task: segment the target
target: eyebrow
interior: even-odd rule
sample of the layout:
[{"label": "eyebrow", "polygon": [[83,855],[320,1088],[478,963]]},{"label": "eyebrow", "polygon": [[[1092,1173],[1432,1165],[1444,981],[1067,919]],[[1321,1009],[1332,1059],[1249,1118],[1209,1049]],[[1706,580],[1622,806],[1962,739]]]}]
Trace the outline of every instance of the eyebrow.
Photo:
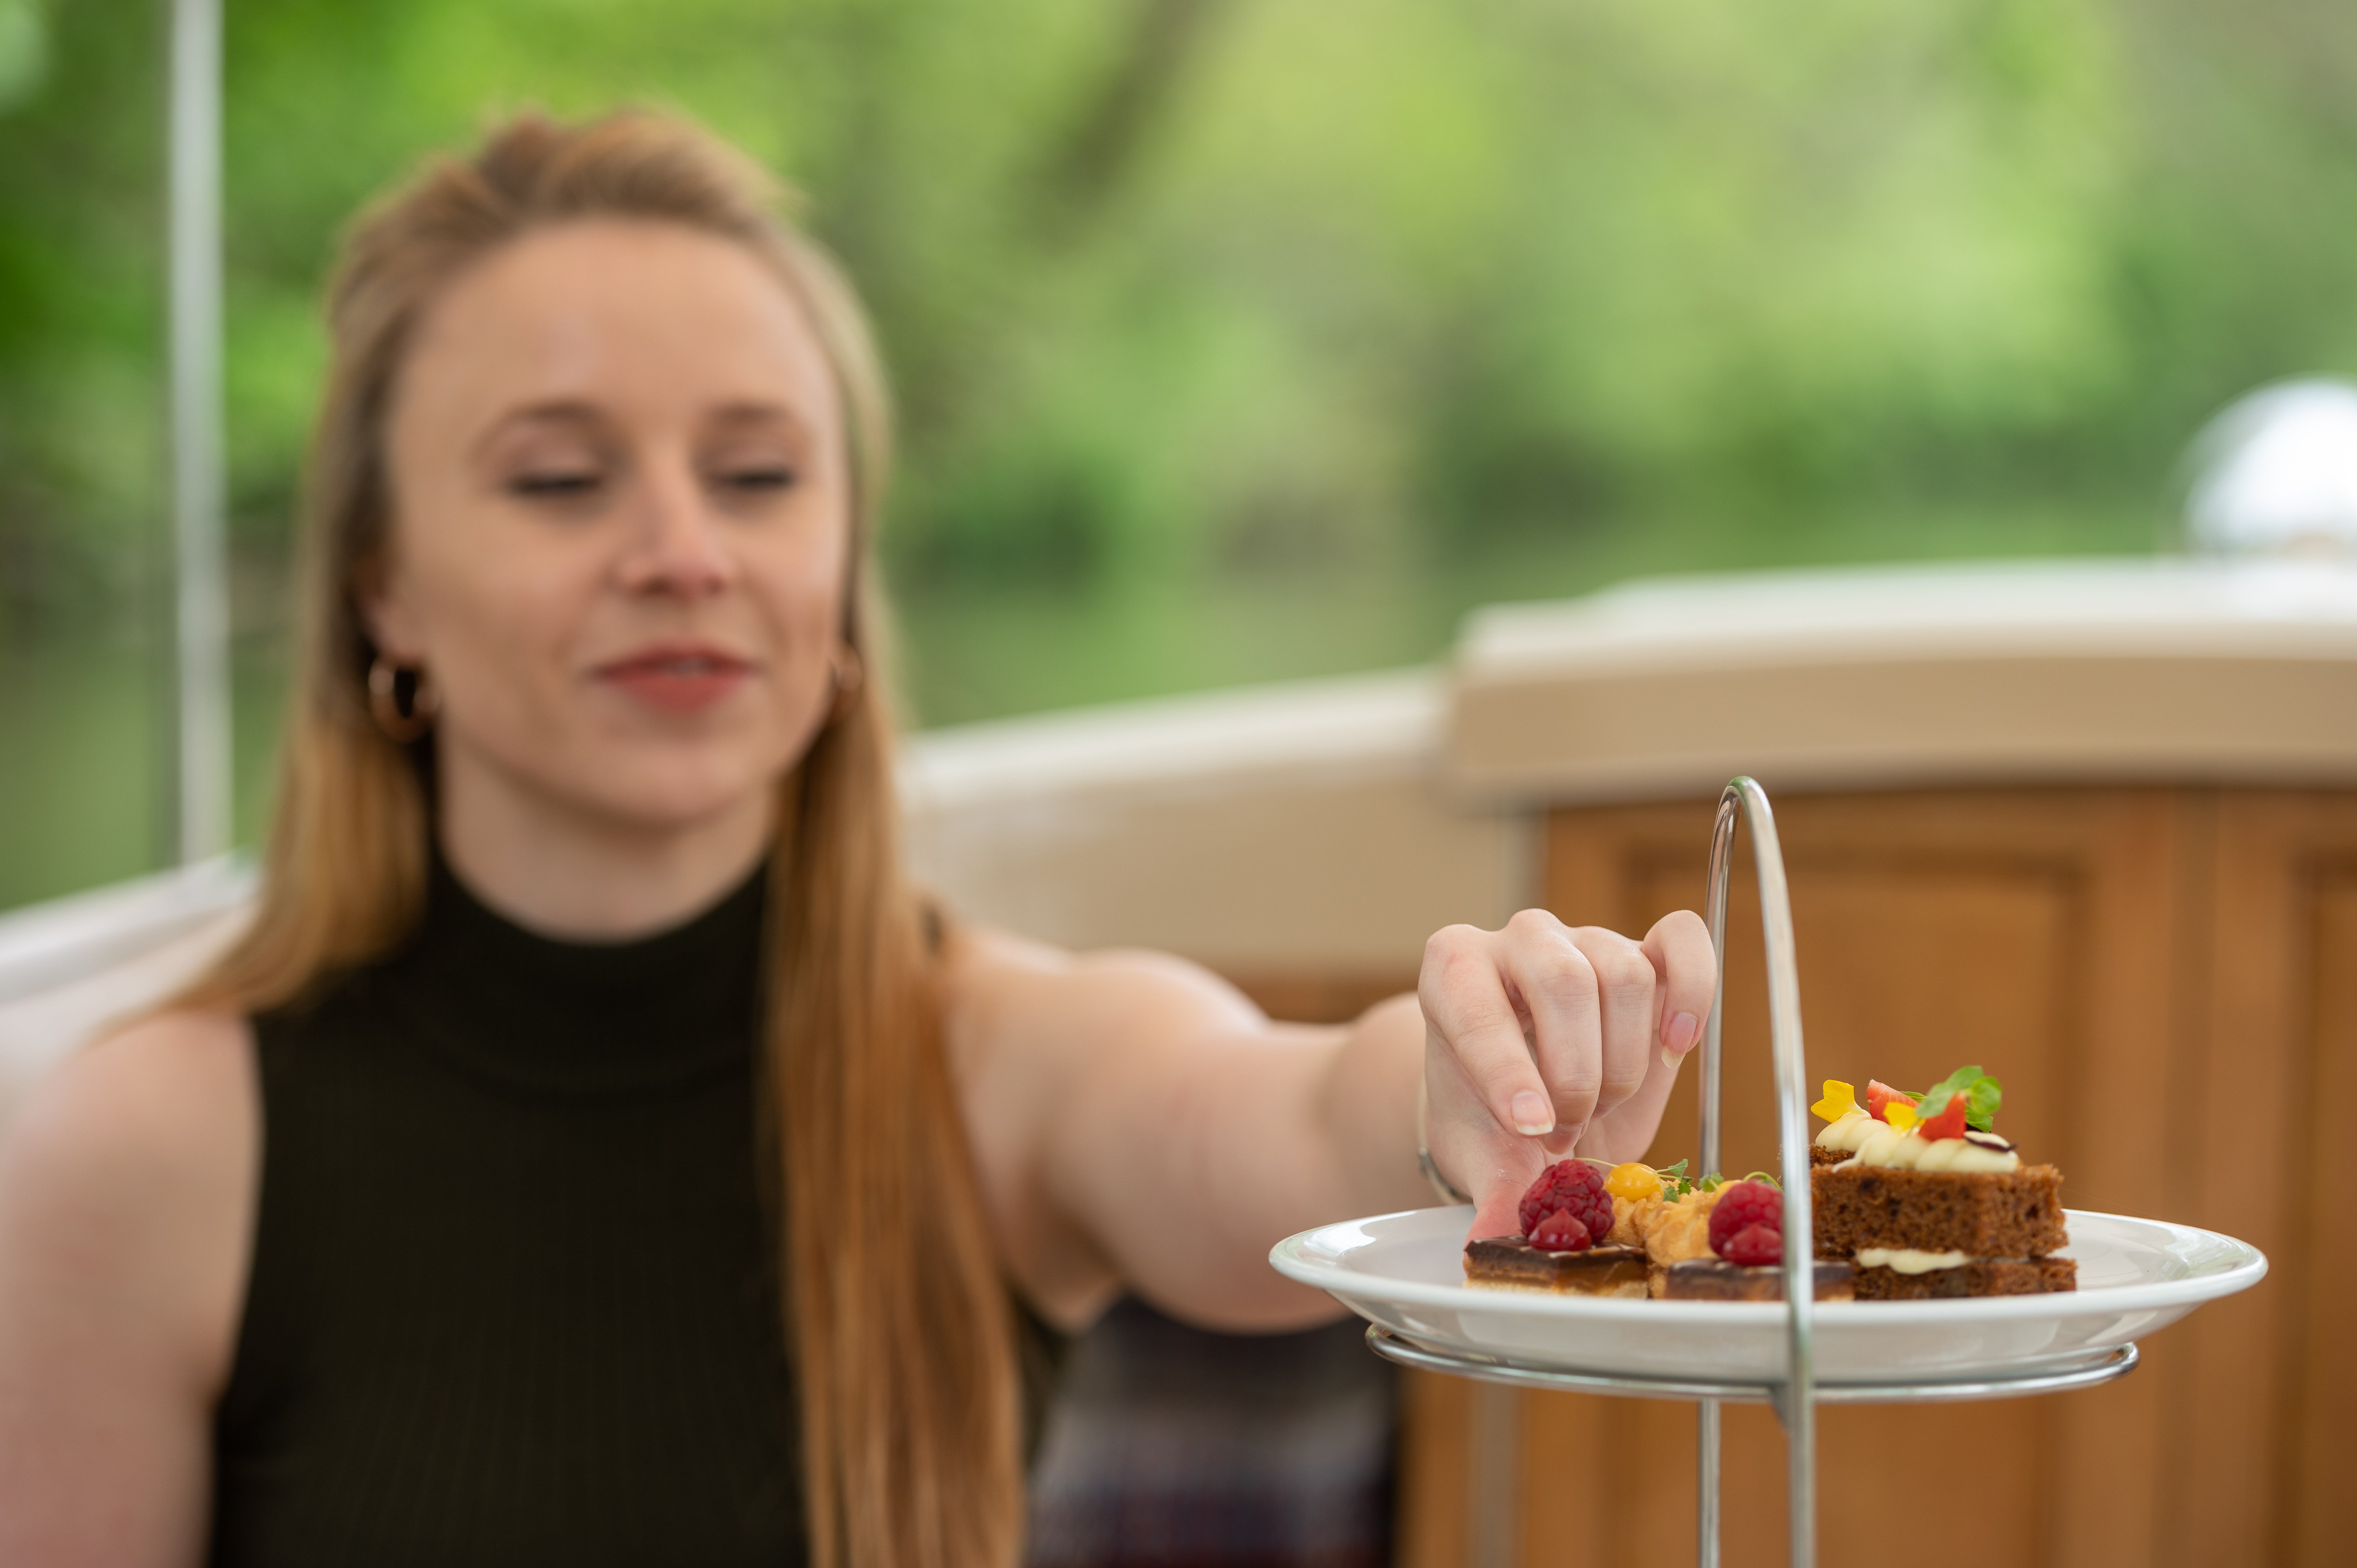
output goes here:
[{"label": "eyebrow", "polygon": [[[478,456],[506,431],[518,425],[540,423],[604,426],[611,422],[598,404],[580,399],[554,399],[522,405],[505,412],[493,421],[472,446]],[[705,416],[709,422],[730,427],[774,424],[783,425],[795,437],[807,440],[812,434],[810,425],[791,409],[780,403],[757,400],[736,400],[720,405]]]},{"label": "eyebrow", "polygon": [[719,405],[705,417],[712,423],[734,426],[773,424],[783,424],[795,437],[806,439],[811,435],[811,425],[790,407],[779,403],[752,400],[741,400]]},{"label": "eyebrow", "polygon": [[509,409],[493,420],[472,444],[470,456],[479,457],[504,433],[516,426],[541,423],[600,425],[608,422],[597,405],[582,400],[550,400]]}]

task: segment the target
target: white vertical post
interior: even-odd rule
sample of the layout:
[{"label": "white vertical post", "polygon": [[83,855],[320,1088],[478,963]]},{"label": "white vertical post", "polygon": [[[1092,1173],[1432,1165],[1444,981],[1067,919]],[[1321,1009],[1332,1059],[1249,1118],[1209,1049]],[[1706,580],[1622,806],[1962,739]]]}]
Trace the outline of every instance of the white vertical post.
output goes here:
[{"label": "white vertical post", "polygon": [[232,769],[221,406],[221,0],[171,0],[168,78],[169,394],[171,506],[174,541],[177,704],[177,852],[183,864],[220,855],[231,843]]}]

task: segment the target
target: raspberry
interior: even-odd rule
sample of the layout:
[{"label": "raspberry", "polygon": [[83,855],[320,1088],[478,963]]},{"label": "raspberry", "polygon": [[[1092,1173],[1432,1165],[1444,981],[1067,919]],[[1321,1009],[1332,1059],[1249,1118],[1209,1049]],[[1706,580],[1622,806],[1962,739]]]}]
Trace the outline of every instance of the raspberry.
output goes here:
[{"label": "raspberry", "polygon": [[[1741,1262],[1781,1260],[1782,1195],[1766,1182],[1744,1180],[1723,1187],[1709,1219],[1708,1238],[1713,1251],[1722,1257]],[[1728,1250],[1731,1240],[1752,1229],[1765,1229],[1772,1255],[1762,1260],[1736,1260]]]},{"label": "raspberry", "polygon": [[1581,1221],[1592,1238],[1601,1238],[1612,1228],[1613,1202],[1605,1190],[1605,1176],[1597,1167],[1579,1159],[1566,1159],[1546,1168],[1526,1191],[1519,1205],[1523,1236],[1532,1237],[1538,1223],[1553,1212],[1566,1211]]},{"label": "raspberry", "polygon": [[1592,1244],[1588,1227],[1566,1209],[1558,1209],[1545,1217],[1530,1234],[1528,1239],[1533,1247],[1550,1251],[1577,1251],[1586,1250]]},{"label": "raspberry", "polygon": [[1743,1267],[1781,1263],[1781,1236],[1780,1230],[1764,1224],[1753,1223],[1736,1232],[1716,1249],[1726,1261]]}]

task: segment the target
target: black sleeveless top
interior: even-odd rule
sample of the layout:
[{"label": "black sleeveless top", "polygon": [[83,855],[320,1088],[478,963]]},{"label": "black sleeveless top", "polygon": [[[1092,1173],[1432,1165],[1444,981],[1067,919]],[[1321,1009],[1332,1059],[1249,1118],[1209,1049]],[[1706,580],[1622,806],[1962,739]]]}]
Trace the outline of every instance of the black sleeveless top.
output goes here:
[{"label": "black sleeveless top", "polygon": [[532,935],[488,910],[437,864],[422,927],[403,952],[342,980],[319,1002],[255,1019],[264,1134],[253,1257],[231,1379],[217,1410],[211,1562],[221,1568],[464,1568],[474,1563],[783,1565],[804,1561],[795,1395],[781,1325],[774,1226],[755,1138],[755,1055],[765,878],[758,875],[705,914],[657,937],[608,946],[561,942]]}]

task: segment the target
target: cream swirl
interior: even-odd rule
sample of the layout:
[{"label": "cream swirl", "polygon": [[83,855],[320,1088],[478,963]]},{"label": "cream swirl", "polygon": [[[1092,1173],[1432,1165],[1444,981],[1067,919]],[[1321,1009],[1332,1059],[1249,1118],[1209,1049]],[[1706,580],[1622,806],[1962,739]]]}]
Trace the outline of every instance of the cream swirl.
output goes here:
[{"label": "cream swirl", "polygon": [[1862,1110],[1853,1107],[1821,1130],[1814,1140],[1815,1146],[1838,1151],[1855,1153],[1868,1133],[1883,1125]]},{"label": "cream swirl", "polygon": [[1855,1164],[1869,1166],[1966,1173],[2005,1173],[2019,1168],[2019,1155],[2009,1148],[2001,1150],[1963,1138],[1926,1140],[1916,1131],[1901,1132],[1855,1108],[1822,1129],[1815,1140],[1816,1146],[1853,1154]]},{"label": "cream swirl", "polygon": [[1960,1251],[1935,1252],[1913,1249],[1860,1248],[1856,1254],[1855,1262],[1859,1268],[1886,1267],[1900,1274],[1913,1275],[1962,1266],[1972,1261],[1969,1255]]}]

